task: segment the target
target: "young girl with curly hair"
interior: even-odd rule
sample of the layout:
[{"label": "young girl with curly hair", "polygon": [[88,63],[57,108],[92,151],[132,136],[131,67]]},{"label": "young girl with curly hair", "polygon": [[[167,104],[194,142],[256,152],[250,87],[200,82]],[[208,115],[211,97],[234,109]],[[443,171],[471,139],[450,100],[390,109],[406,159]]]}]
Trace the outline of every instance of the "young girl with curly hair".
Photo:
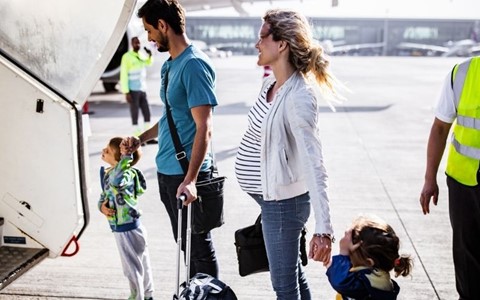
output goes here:
[{"label": "young girl with curly hair", "polygon": [[340,241],[340,254],[333,257],[332,262],[327,271],[327,275],[331,285],[339,293],[336,300],[381,300],[395,300],[400,290],[399,286],[390,276],[390,271],[394,269],[395,277],[409,275],[413,265],[410,255],[399,255],[399,239],[392,227],[376,216],[362,216],[353,221],[353,226],[346,231],[344,236]]}]

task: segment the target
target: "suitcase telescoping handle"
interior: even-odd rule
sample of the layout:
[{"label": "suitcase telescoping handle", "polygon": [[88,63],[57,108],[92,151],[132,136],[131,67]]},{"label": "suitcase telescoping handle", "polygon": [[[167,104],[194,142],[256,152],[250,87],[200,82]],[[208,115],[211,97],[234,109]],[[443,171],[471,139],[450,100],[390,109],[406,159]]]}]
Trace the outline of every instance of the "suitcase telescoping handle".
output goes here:
[{"label": "suitcase telescoping handle", "polygon": [[[180,275],[181,254],[182,236],[182,212],[184,205],[183,203],[186,199],[186,195],[182,194],[177,200],[178,217],[177,230],[177,257],[176,280],[176,291],[173,299],[179,299]],[[191,241],[191,205],[187,205],[187,225],[185,237],[186,237],[186,252],[185,273],[186,277],[185,282],[186,284],[185,289],[187,289],[189,284],[190,272]]]}]

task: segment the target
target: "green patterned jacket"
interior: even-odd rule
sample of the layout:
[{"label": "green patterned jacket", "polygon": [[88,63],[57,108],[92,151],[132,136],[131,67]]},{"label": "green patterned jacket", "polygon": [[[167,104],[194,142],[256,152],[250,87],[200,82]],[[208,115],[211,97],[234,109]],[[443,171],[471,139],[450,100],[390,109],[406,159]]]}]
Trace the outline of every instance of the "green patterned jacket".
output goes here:
[{"label": "green patterned jacket", "polygon": [[142,172],[135,168],[131,167],[132,155],[128,156],[122,156],[120,160],[115,167],[106,169],[101,166],[100,175],[102,188],[102,192],[98,204],[99,210],[103,202],[107,201],[107,207],[111,208],[116,210],[116,214],[111,217],[107,217],[109,223],[112,230],[116,232],[125,232],[136,228],[140,225],[139,218],[141,213],[138,207],[138,197],[144,193],[146,189],[146,181]]}]

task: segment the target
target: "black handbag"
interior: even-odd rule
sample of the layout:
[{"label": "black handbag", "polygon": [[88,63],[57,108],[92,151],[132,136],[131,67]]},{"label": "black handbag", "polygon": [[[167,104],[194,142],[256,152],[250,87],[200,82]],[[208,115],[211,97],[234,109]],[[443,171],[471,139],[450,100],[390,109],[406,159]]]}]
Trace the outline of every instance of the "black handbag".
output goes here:
[{"label": "black handbag", "polygon": [[192,232],[196,234],[205,233],[224,224],[223,209],[224,200],[223,196],[225,176],[218,176],[207,180],[201,181],[196,183],[198,199],[193,202],[192,227]]},{"label": "black handbag", "polygon": [[[223,205],[224,201],[223,196],[225,176],[218,176],[218,171],[212,150],[213,157],[212,170],[212,178],[196,182],[197,192],[197,200],[192,203],[192,234],[198,234],[205,233],[224,224],[223,211]],[[176,153],[176,157],[186,175],[189,163],[177,132],[167,99],[168,71],[165,76],[165,96],[166,114],[171,135]]]},{"label": "black handbag", "polygon": [[[269,271],[268,257],[267,257],[265,245],[263,237],[261,218],[261,213],[254,224],[237,230],[234,235],[237,256],[239,267],[239,273],[241,277],[256,273]],[[306,230],[305,226],[302,230],[300,240],[300,253],[299,253],[302,265],[307,266],[308,262],[306,250]]]},{"label": "black handbag", "polygon": [[240,276],[245,276],[256,273],[269,271],[268,259],[267,256],[263,237],[261,219],[261,213],[254,224],[237,230],[234,235]]}]

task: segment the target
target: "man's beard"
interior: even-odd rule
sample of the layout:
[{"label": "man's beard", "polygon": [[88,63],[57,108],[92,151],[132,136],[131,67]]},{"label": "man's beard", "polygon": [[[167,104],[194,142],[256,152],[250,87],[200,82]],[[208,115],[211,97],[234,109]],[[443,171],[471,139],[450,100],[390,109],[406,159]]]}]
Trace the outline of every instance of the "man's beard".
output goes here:
[{"label": "man's beard", "polygon": [[168,52],[169,50],[169,48],[167,46],[161,45],[156,49],[160,52]]},{"label": "man's beard", "polygon": [[160,52],[168,52],[170,47],[169,46],[169,39],[163,36],[162,35],[161,40],[158,44],[157,50]]}]

